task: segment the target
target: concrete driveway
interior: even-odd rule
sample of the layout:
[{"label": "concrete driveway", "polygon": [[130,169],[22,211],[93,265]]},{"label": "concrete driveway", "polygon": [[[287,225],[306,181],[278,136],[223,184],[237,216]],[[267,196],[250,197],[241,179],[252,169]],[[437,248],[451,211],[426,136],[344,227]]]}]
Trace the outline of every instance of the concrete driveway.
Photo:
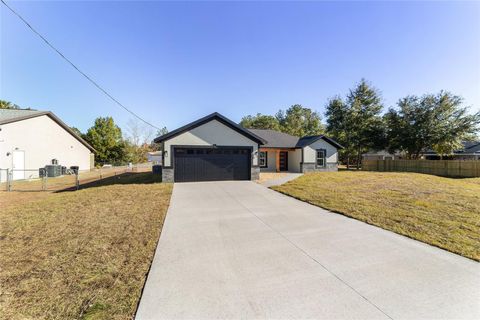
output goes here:
[{"label": "concrete driveway", "polygon": [[251,182],[175,183],[170,207],[137,313],[137,319],[233,319],[244,318],[297,319],[301,318],[332,319],[480,319],[480,264],[459,256],[334,213],[301,202]]}]

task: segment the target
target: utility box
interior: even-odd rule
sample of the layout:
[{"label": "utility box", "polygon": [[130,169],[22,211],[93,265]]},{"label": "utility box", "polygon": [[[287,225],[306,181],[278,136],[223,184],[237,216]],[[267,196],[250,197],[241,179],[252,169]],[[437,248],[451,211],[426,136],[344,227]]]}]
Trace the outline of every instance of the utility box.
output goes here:
[{"label": "utility box", "polygon": [[62,167],[59,165],[47,165],[45,166],[46,172],[48,177],[57,177],[62,175]]}]

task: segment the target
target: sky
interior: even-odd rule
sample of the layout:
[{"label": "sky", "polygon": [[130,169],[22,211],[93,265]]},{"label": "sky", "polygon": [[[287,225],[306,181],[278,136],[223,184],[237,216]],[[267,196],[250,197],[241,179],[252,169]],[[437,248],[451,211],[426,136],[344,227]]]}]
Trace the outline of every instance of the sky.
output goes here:
[{"label": "sky", "polygon": [[[294,104],[301,104],[323,114],[328,99],[337,95],[344,96],[363,77],[381,92],[386,108],[394,106],[400,97],[413,94],[419,95],[447,90],[464,98],[465,105],[472,106],[472,111],[480,111],[480,2],[360,2],[198,2],[30,1],[7,1],[10,5],[71,60],[122,103],[156,126],[173,129],[216,111],[235,121],[248,114],[273,114]],[[86,131],[98,116],[111,116],[124,129],[132,116],[120,108],[84,78],[47,46],[13,14],[0,3],[0,99],[8,100],[21,106],[52,111],[69,125]]]}]

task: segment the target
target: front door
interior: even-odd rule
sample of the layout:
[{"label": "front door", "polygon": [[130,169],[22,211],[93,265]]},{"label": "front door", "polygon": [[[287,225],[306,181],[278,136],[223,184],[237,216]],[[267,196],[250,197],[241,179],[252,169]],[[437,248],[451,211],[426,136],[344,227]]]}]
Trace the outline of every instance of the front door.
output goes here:
[{"label": "front door", "polygon": [[286,151],[280,151],[279,158],[279,170],[282,171],[288,171],[288,152]]},{"label": "front door", "polygon": [[13,168],[12,179],[14,180],[25,179],[25,170],[24,172],[25,166],[25,155],[24,151],[22,151],[16,150],[12,152],[12,170]]}]

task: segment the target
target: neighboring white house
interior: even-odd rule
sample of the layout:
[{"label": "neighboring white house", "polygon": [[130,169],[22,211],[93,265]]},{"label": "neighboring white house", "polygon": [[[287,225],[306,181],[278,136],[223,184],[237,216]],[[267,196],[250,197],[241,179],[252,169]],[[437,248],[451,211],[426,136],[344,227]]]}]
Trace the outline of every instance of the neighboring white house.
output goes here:
[{"label": "neighboring white house", "polygon": [[246,129],[217,113],[209,115],[155,139],[154,143],[161,143],[162,159],[162,173],[163,181],[170,182],[229,180],[254,180],[258,179],[260,171],[286,171],[295,172],[328,171],[337,170],[337,149],[341,147],[338,143],[322,135],[299,138],[272,130],[262,130]]},{"label": "neighboring white house", "polygon": [[155,151],[151,152],[147,152],[147,160],[148,162],[152,162],[154,164],[161,164],[162,162],[162,152],[160,151]]},{"label": "neighboring white house", "polygon": [[80,170],[90,170],[93,166],[93,155],[94,149],[51,112],[43,111],[8,109],[0,109],[0,161],[1,181],[6,181],[6,169],[13,169],[13,179],[25,179],[38,177],[38,169],[52,163],[53,158],[57,160],[59,165],[68,167],[73,166],[78,166]]}]

